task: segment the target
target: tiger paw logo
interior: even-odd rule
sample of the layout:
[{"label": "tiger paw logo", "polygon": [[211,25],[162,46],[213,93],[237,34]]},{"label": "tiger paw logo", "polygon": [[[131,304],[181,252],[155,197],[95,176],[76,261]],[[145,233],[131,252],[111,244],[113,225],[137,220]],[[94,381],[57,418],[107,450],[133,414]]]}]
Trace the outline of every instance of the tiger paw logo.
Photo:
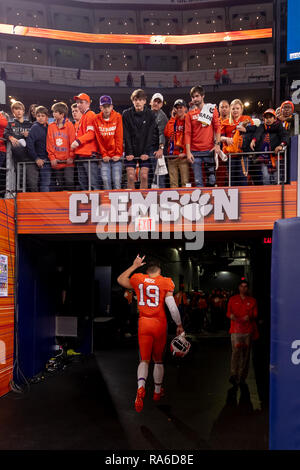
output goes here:
[{"label": "tiger paw logo", "polygon": [[150,39],[150,43],[153,44],[164,44],[166,39],[166,37],[164,36],[151,36]]},{"label": "tiger paw logo", "polygon": [[58,146],[58,147],[62,145],[63,144],[63,140],[61,138],[57,138],[56,141],[56,146]]},{"label": "tiger paw logo", "polygon": [[211,195],[207,193],[201,195],[201,190],[196,190],[189,194],[185,194],[180,198],[180,202],[182,206],[180,211],[183,217],[191,222],[199,221],[203,217],[208,216],[213,209],[213,205],[209,203]]}]

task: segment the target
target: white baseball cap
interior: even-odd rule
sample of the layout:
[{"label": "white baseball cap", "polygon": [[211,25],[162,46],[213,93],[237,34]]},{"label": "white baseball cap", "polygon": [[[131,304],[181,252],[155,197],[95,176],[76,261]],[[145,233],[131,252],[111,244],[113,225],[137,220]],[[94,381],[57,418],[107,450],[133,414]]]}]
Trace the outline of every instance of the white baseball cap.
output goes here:
[{"label": "white baseball cap", "polygon": [[155,101],[153,100],[158,99],[162,102],[164,102],[163,95],[159,93],[156,93],[152,96],[151,101]]}]

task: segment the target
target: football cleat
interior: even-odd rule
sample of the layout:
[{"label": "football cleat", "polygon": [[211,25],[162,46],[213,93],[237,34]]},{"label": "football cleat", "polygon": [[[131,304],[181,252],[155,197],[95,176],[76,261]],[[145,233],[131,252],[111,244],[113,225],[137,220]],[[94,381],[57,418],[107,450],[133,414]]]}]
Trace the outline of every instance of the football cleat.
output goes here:
[{"label": "football cleat", "polygon": [[165,393],[164,395],[164,389],[165,388],[161,387],[161,391],[158,393],[154,391],[153,398],[154,401],[160,401],[160,399],[164,397]]},{"label": "football cleat", "polygon": [[144,387],[139,387],[141,388],[138,388],[136,397],[135,402],[135,408],[137,412],[141,412],[143,408],[143,401],[146,392]]},{"label": "football cleat", "polygon": [[187,339],[185,338],[185,334],[183,331],[183,333],[173,339],[170,346],[173,356],[179,357],[183,357],[187,354],[190,349],[191,345]]}]

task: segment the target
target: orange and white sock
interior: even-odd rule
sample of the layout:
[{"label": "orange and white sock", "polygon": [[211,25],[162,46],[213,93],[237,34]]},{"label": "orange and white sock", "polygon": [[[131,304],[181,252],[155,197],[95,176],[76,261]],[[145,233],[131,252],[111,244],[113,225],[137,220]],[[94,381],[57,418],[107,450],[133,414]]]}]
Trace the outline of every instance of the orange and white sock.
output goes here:
[{"label": "orange and white sock", "polygon": [[137,372],[138,385],[138,388],[143,387],[145,388],[145,385],[148,375],[149,364],[147,362],[143,361],[139,364]]},{"label": "orange and white sock", "polygon": [[163,381],[164,373],[164,367],[163,363],[155,363],[154,366],[153,372],[153,376],[155,387],[155,393],[160,393],[161,391],[161,386]]}]

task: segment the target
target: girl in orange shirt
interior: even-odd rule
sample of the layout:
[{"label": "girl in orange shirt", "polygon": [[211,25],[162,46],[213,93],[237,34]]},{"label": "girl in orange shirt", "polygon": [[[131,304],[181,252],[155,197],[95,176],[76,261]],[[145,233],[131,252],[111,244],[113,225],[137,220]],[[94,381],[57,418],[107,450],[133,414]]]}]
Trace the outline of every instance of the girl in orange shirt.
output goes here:
[{"label": "girl in orange shirt", "polygon": [[[242,133],[246,133],[246,127],[249,123],[254,126],[254,124],[250,116],[243,115],[244,107],[243,103],[238,99],[234,99],[230,105],[230,117],[223,122],[221,128],[221,142],[223,142],[223,153],[241,153],[243,140],[242,137]],[[231,186],[243,185],[247,185],[248,173],[248,158],[238,155],[234,155],[231,159],[230,165],[231,169]]]}]

